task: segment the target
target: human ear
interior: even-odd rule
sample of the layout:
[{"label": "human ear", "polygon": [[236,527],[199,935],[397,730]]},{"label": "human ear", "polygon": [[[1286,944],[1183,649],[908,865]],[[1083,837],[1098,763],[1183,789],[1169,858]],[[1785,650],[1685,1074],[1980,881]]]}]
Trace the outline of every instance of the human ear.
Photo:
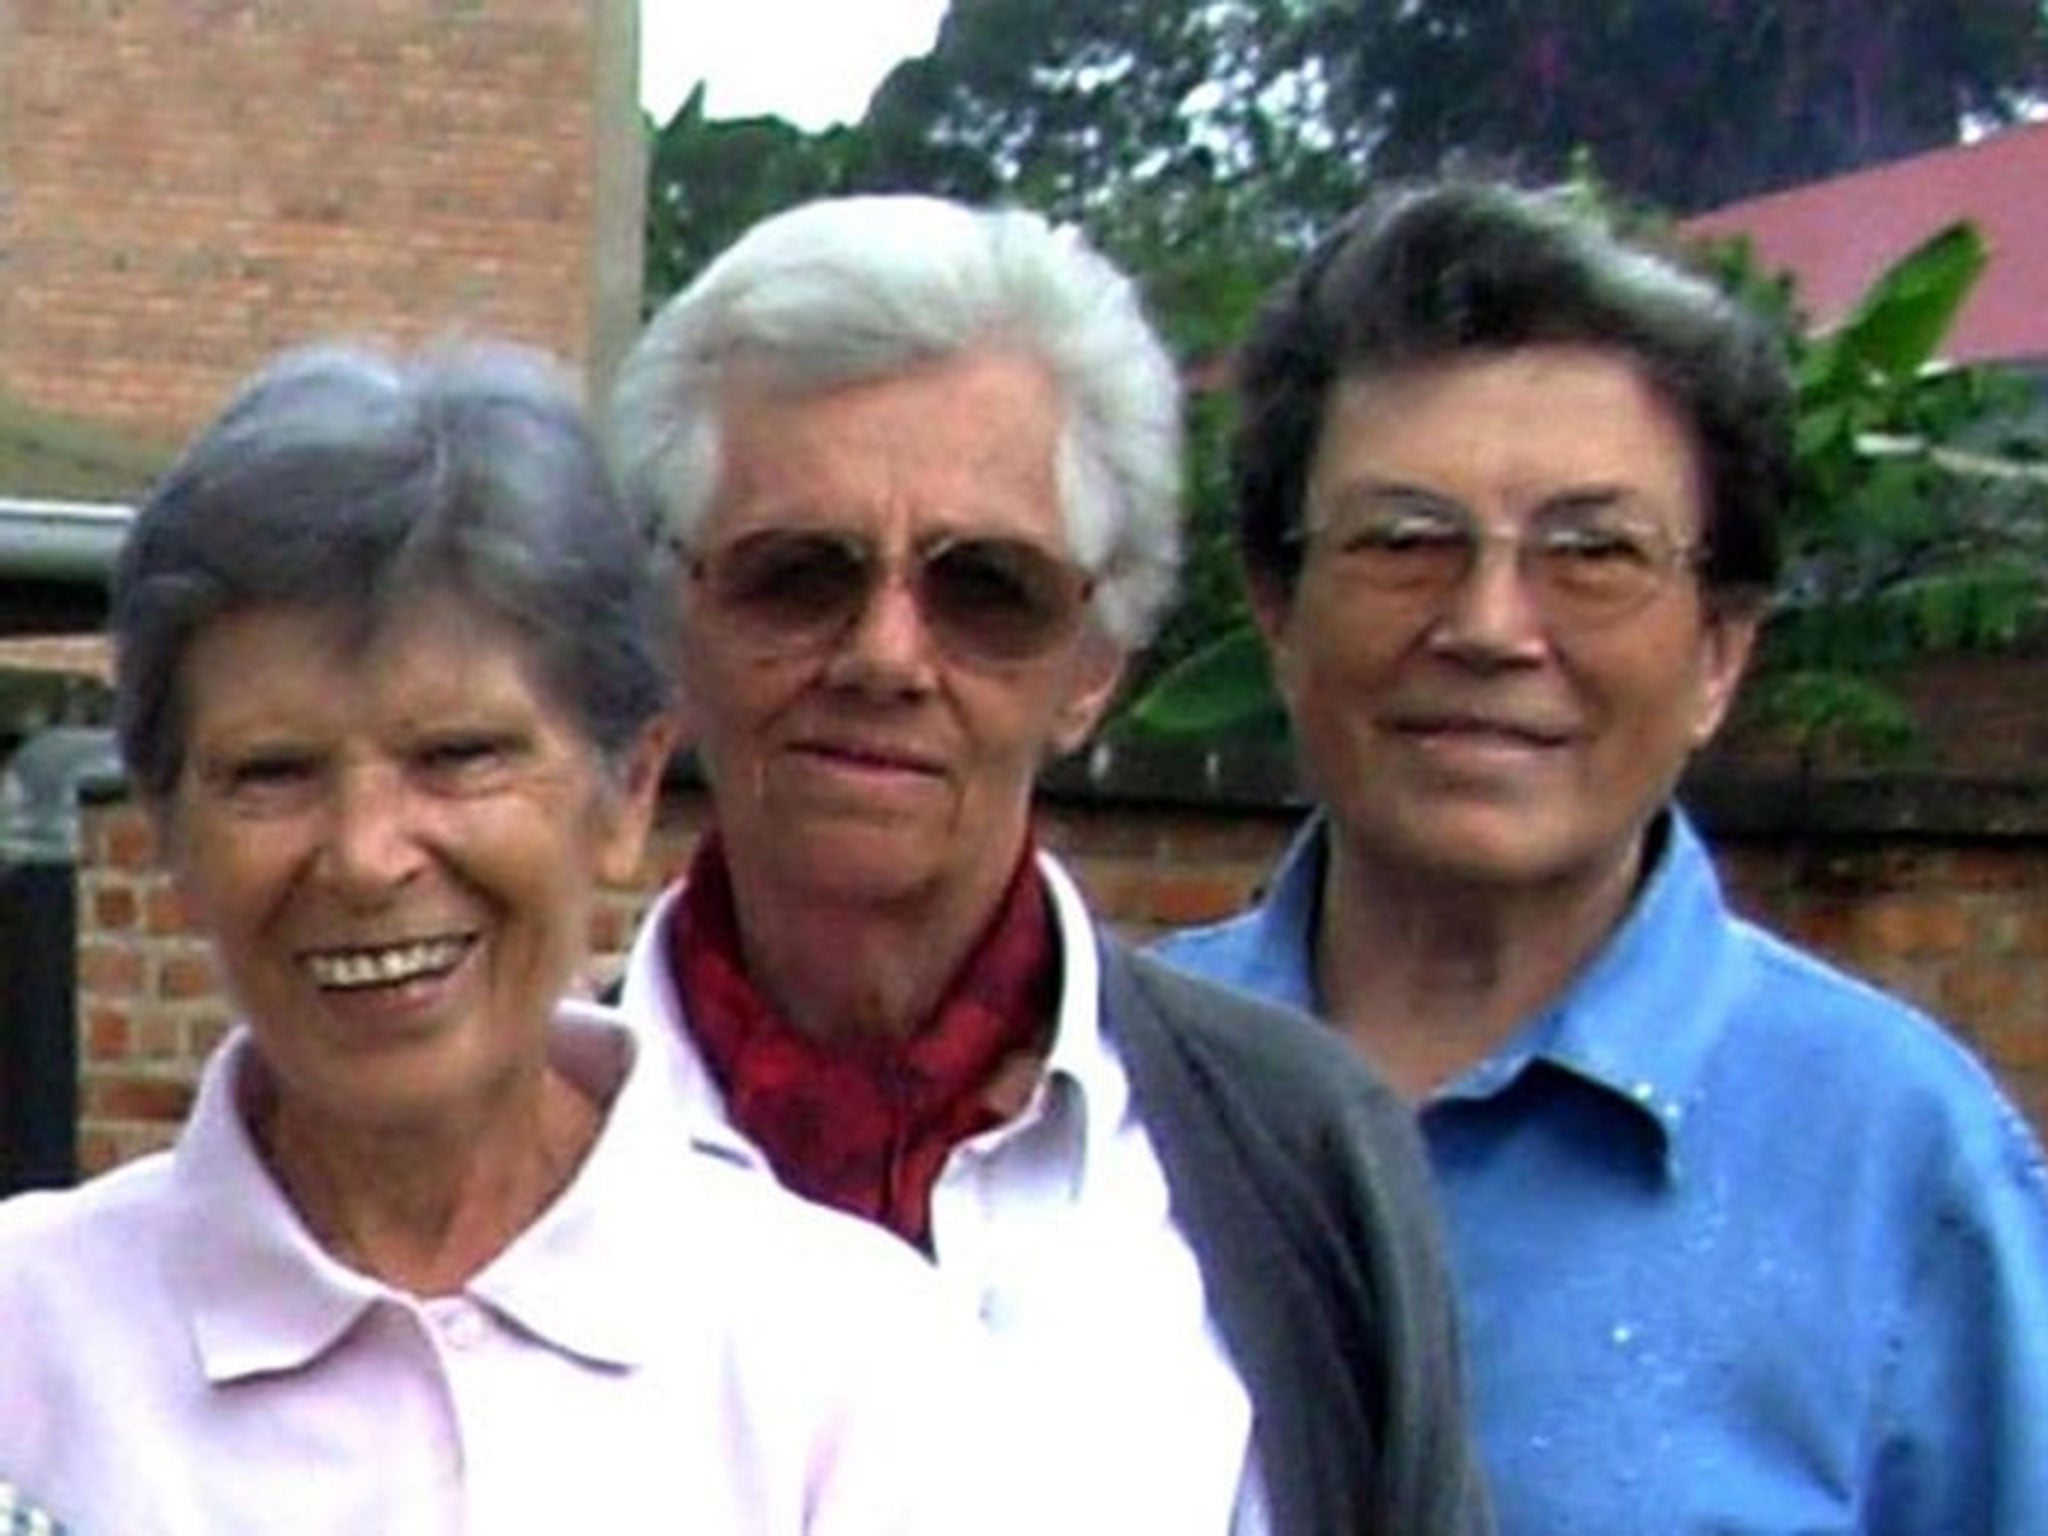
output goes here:
[{"label": "human ear", "polygon": [[598,848],[597,873],[603,882],[619,886],[630,882],[638,872],[657,809],[663,778],[679,737],[678,720],[666,714],[647,724],[628,751],[619,781],[611,788]]}]

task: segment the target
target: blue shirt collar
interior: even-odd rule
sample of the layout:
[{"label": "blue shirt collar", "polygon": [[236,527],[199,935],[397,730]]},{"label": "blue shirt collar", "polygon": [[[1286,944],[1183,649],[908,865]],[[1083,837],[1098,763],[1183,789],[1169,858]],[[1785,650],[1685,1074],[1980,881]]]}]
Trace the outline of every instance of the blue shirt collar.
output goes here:
[{"label": "blue shirt collar", "polygon": [[[1431,1104],[1488,1099],[1506,1090],[1537,1061],[1570,1073],[1642,1116],[1667,1178],[1676,1176],[1685,1117],[1717,1033],[1716,1022],[1727,990],[1740,984],[1741,954],[1724,922],[1719,878],[1689,818],[1674,806],[1649,831],[1652,867],[1623,923],[1552,1006],[1530,1019],[1494,1053],[1431,1097]],[[1238,984],[1309,1012],[1321,1013],[1311,950],[1330,829],[1321,814],[1312,817],[1288,848],[1253,919]]]},{"label": "blue shirt collar", "polygon": [[1730,992],[1746,978],[1745,954],[1726,920],[1718,875],[1690,820],[1674,807],[1649,829],[1651,868],[1626,918],[1549,1012],[1531,1026],[1541,1032],[1541,1056],[1639,1109],[1656,1129],[1666,1177],[1677,1177],[1686,1115],[1697,1097],[1707,1059],[1716,1045]]}]

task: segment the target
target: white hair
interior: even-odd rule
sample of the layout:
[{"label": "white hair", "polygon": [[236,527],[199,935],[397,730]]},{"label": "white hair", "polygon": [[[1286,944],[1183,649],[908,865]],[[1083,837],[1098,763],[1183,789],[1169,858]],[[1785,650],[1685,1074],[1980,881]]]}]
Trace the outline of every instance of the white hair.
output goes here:
[{"label": "white hair", "polygon": [[614,460],[629,507],[649,530],[687,546],[709,513],[720,473],[720,399],[733,374],[796,394],[887,375],[928,361],[985,349],[1013,351],[1046,367],[1066,412],[1055,467],[1070,555],[1096,575],[1095,613],[1105,633],[1129,648],[1148,639],[1171,595],[1179,560],[1180,401],[1177,374],[1129,279],[1078,235],[1022,210],[982,210],[923,195],[826,198],[756,224],[656,314],[620,369],[607,419]]}]

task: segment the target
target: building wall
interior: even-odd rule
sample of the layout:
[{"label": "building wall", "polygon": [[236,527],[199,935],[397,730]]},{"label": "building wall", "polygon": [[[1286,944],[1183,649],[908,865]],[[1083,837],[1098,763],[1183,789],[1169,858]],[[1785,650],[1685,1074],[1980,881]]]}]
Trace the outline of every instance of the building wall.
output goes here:
[{"label": "building wall", "polygon": [[[2048,824],[2025,806],[1936,792],[1949,819],[1933,828],[1915,796],[1800,807],[1775,789],[1710,799],[1699,809],[1739,904],[1773,925],[1944,1016],[1992,1065],[2039,1130],[2048,1135]],[[188,932],[174,895],[154,868],[147,830],[132,806],[114,803],[87,811],[79,883],[80,1156],[90,1172],[168,1142],[189,1104],[197,1065],[229,1024],[206,947]],[[1262,879],[1292,827],[1296,812],[1248,802],[1168,803],[1063,796],[1044,805],[1042,839],[1071,863],[1101,913],[1132,938],[1237,910]],[[641,886],[612,893],[594,921],[594,982],[612,977],[648,893],[683,867],[703,818],[702,799],[687,793],[671,798]]]},{"label": "building wall", "polygon": [[508,335],[598,369],[612,360],[638,319],[643,141],[635,89],[637,6],[630,0],[393,0],[0,0],[0,392],[36,410],[175,442],[212,411],[232,382],[279,346],[340,333],[406,342],[462,332]]}]

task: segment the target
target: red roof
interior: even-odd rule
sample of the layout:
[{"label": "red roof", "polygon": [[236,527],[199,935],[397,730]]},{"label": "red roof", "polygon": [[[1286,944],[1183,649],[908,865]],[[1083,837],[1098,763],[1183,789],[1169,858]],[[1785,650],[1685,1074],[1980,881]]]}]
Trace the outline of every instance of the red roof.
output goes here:
[{"label": "red roof", "polygon": [[1953,361],[2048,359],[2048,122],[2012,128],[1970,144],[1948,148],[1722,207],[1685,222],[1688,234],[1748,234],[1763,265],[1794,272],[1802,306],[1822,326],[1843,318],[1863,291],[1889,264],[1949,222],[1968,217],[1990,246],[1990,263],[1958,318],[1944,351]]}]

